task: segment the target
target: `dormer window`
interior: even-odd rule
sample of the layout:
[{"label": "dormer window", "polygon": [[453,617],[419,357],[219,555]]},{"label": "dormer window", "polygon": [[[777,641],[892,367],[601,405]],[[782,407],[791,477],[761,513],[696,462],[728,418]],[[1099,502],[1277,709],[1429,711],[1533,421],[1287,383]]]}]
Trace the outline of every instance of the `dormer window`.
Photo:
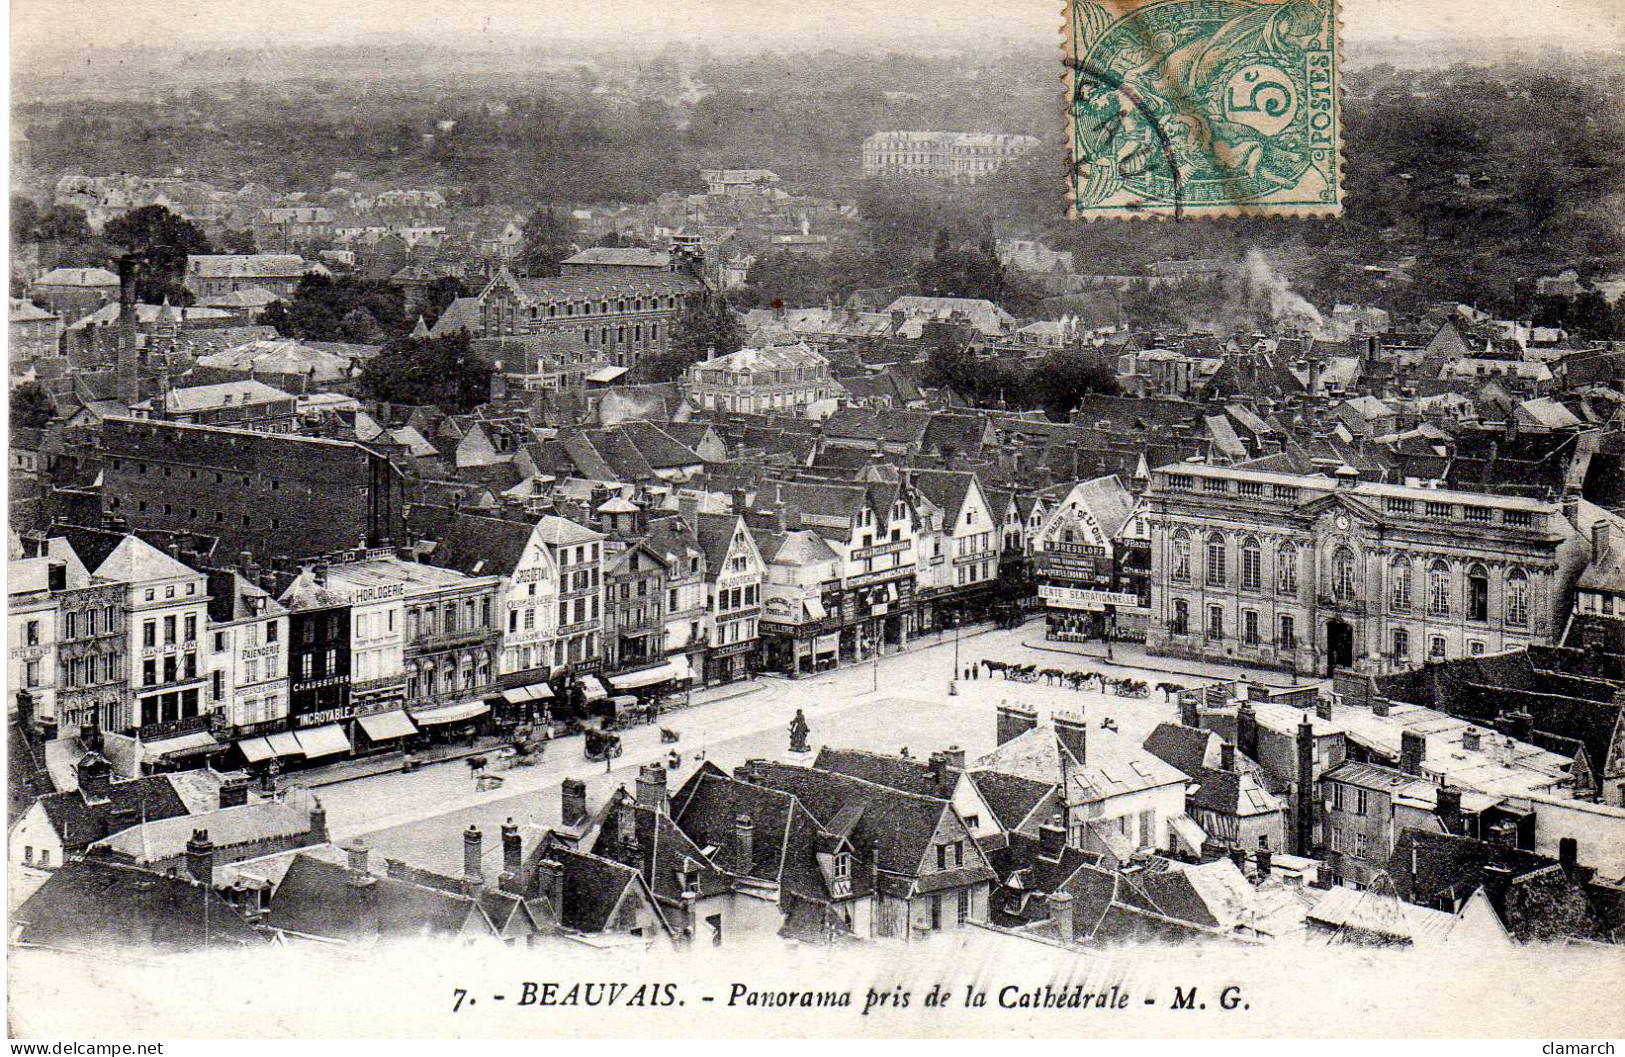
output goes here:
[{"label": "dormer window", "polygon": [[832,871],[832,894],[838,897],[851,895],[852,853],[843,850],[834,856]]}]

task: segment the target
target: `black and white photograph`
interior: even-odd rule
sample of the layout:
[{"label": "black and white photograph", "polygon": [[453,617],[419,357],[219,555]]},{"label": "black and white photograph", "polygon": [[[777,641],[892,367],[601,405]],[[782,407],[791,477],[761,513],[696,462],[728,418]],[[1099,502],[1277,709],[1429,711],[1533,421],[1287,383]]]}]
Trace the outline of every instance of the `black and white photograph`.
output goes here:
[{"label": "black and white photograph", "polygon": [[1612,0],[311,0],[11,0],[6,921],[8,1037],[50,1040],[374,1040],[601,1038],[1126,1038],[1423,1038],[1586,1040],[1625,1036],[1625,122],[1625,4]]}]

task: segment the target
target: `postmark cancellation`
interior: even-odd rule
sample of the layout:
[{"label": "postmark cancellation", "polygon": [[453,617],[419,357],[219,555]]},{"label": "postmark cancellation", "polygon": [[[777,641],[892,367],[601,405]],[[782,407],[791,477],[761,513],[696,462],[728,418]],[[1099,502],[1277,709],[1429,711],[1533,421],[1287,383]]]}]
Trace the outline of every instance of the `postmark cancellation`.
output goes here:
[{"label": "postmark cancellation", "polygon": [[1069,215],[1076,219],[1229,216],[1326,217],[1342,212],[1339,20],[1337,0],[1068,0],[1065,26]]}]

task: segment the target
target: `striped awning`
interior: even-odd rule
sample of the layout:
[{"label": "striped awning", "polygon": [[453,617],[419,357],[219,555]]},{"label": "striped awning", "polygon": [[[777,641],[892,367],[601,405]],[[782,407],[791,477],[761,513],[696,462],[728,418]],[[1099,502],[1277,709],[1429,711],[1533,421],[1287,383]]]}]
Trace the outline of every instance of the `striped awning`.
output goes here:
[{"label": "striped awning", "polygon": [[413,720],[420,726],[438,725],[455,722],[465,721],[476,718],[489,712],[489,706],[483,702],[462,702],[434,708],[419,710],[412,713]]},{"label": "striped awning", "polygon": [[596,677],[588,675],[581,677],[581,682],[585,695],[585,701],[590,702],[606,699],[610,695],[603,685]]},{"label": "striped awning", "polygon": [[302,750],[308,758],[313,758],[351,752],[352,747],[342,725],[338,724],[330,724],[298,731],[295,736]]},{"label": "striped awning", "polygon": [[274,756],[287,756],[303,754],[304,751],[299,742],[291,732],[279,732],[267,736],[266,740]]},{"label": "striped awning", "polygon": [[501,695],[504,700],[511,704],[520,704],[531,701],[551,700],[554,695],[550,686],[546,681],[514,688],[503,691]]},{"label": "striped awning", "polygon": [[218,749],[221,745],[208,731],[201,730],[165,739],[143,742],[142,747],[149,759],[193,755]]},{"label": "striped awning", "polygon": [[670,663],[663,663],[656,666],[628,673],[610,676],[610,682],[617,690],[628,690],[646,687],[673,680],[677,677],[676,671]]},{"label": "striped awning", "polygon": [[265,737],[249,737],[236,742],[237,746],[247,761],[253,763],[272,758],[276,755]]},{"label": "striped awning", "polygon": [[400,709],[385,712],[360,716],[358,721],[367,738],[375,742],[410,736],[418,732],[416,728],[405,712]]}]

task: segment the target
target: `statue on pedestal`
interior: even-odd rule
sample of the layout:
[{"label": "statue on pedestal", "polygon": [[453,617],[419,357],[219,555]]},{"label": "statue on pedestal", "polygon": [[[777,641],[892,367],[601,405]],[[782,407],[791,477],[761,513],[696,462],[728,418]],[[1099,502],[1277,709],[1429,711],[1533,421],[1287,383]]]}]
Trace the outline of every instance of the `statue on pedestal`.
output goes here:
[{"label": "statue on pedestal", "polygon": [[798,708],[788,728],[790,739],[789,751],[793,753],[806,753],[810,751],[808,743],[808,736],[810,728],[802,710]]}]

